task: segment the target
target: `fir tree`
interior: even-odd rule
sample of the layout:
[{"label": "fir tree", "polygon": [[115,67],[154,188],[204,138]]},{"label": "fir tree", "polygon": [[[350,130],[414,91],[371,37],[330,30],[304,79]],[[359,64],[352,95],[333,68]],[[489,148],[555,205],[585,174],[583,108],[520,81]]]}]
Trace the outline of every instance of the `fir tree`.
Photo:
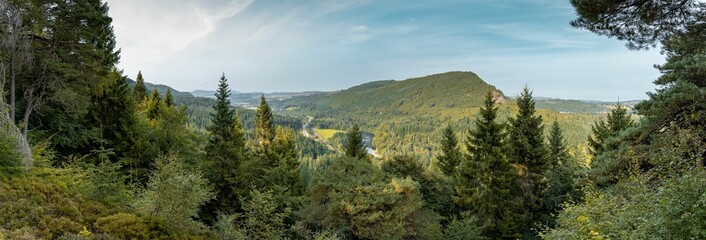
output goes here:
[{"label": "fir tree", "polygon": [[220,78],[218,88],[215,94],[216,99],[216,103],[213,107],[215,113],[211,113],[211,125],[207,128],[212,136],[209,141],[211,144],[231,138],[230,134],[234,124],[234,120],[235,112],[231,107],[230,94],[231,90],[230,90],[226,79],[223,74]]},{"label": "fir tree", "polygon": [[149,119],[153,120],[157,118],[159,116],[161,108],[162,100],[160,95],[156,87],[152,90],[149,100],[148,115]]},{"label": "fir tree", "polygon": [[211,115],[212,124],[207,128],[211,134],[206,149],[206,174],[209,179],[214,185],[217,191],[216,198],[206,205],[202,217],[209,221],[214,221],[217,212],[226,213],[231,213],[237,210],[240,205],[240,200],[247,191],[239,177],[240,164],[247,158],[247,151],[245,145],[245,135],[239,115],[234,112],[230,105],[230,90],[227,83],[227,80],[223,74],[219,81],[219,85],[216,95],[216,103],[213,107],[215,112]]},{"label": "fir tree", "polygon": [[265,98],[265,94],[260,97],[260,105],[257,109],[257,113],[256,118],[255,127],[257,131],[257,138],[261,147],[269,146],[275,138],[275,128],[273,124],[272,109],[270,109],[270,106]]},{"label": "fir tree", "polygon": [[143,100],[147,97],[147,89],[145,85],[144,79],[142,74],[139,70],[137,77],[133,92],[134,92],[134,95],[137,102],[141,102]]},{"label": "fir tree", "polygon": [[441,145],[442,154],[437,156],[437,163],[440,170],[447,176],[452,176],[460,163],[461,159],[461,153],[458,147],[458,141],[455,135],[451,126],[447,126],[444,130]]},{"label": "fir tree", "polygon": [[618,102],[611,111],[607,115],[605,120],[601,120],[595,123],[591,128],[592,136],[589,136],[588,140],[590,148],[590,152],[594,157],[606,150],[605,141],[611,138],[618,136],[619,132],[633,125],[633,121],[627,112],[627,108],[624,107]]},{"label": "fir tree", "polygon": [[513,163],[526,170],[520,175],[522,184],[523,201],[525,213],[525,233],[533,235],[531,228],[539,219],[542,204],[541,197],[545,187],[544,177],[547,167],[547,152],[544,140],[544,127],[542,123],[542,117],[536,114],[535,103],[532,97],[532,92],[525,86],[523,91],[517,99],[517,104],[519,109],[516,117],[509,119],[509,160]]},{"label": "fir tree", "polygon": [[348,156],[361,158],[366,156],[366,152],[365,147],[362,140],[362,134],[357,124],[354,124],[347,134],[346,142],[344,147],[345,153]]},{"label": "fir tree", "polygon": [[514,202],[517,188],[516,171],[508,161],[504,152],[506,135],[504,125],[497,122],[498,112],[491,92],[486,97],[484,106],[480,111],[480,116],[475,122],[475,128],[470,130],[465,144],[470,155],[463,158],[456,174],[455,182],[456,195],[453,200],[464,210],[469,211],[479,219],[478,223],[484,235],[492,239],[497,238],[519,238],[516,212],[518,203]]},{"label": "fir tree", "polygon": [[542,199],[545,209],[541,219],[543,223],[548,223],[553,227],[555,222],[552,216],[557,214],[561,208],[561,204],[568,201],[579,197],[579,192],[575,190],[574,179],[574,172],[568,162],[570,157],[567,152],[565,139],[557,121],[555,120],[552,126],[548,140],[549,144],[549,152],[548,163],[549,167],[547,176],[548,180],[547,186]]},{"label": "fir tree", "polygon": [[174,106],[174,99],[172,94],[170,88],[167,88],[167,90],[165,96],[165,104],[167,107],[171,107]]}]

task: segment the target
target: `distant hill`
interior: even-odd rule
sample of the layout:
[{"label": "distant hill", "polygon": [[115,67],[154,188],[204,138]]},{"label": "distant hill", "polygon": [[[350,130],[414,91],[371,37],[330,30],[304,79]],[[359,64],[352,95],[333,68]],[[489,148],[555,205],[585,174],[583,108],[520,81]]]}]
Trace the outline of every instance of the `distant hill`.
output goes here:
[{"label": "distant hill", "polygon": [[[146,82],[145,81],[145,85],[148,91],[148,92],[153,90],[152,89],[156,86],[157,89],[160,94],[164,95],[168,88],[172,93],[176,100],[176,98],[184,97],[187,98],[192,98],[195,96],[188,92],[182,92],[178,91],[175,89],[166,85],[158,84],[156,85],[152,83]],[[130,86],[134,86],[135,82],[133,79],[128,79],[128,83]]]},{"label": "distant hill", "polygon": [[[275,92],[271,93],[253,92],[246,93],[234,91],[231,91],[231,100],[233,105],[247,108],[251,108],[258,105],[260,101],[260,98],[263,94],[269,102],[270,100],[277,101],[283,101],[294,97],[309,96],[317,94],[324,93],[317,91],[293,92]],[[216,91],[206,90],[197,90],[190,92],[193,96],[209,98],[215,98]]]},{"label": "distant hill", "polygon": [[[536,107],[540,109],[548,109],[563,113],[577,113],[596,114],[609,112],[615,105],[617,103],[615,102],[588,100],[570,100],[541,97],[536,97]],[[631,110],[638,103],[642,100],[633,100],[629,101],[620,102],[621,105],[626,107]]]},{"label": "distant hill", "polygon": [[488,91],[495,91],[504,99],[501,92],[493,86],[486,83],[475,74],[471,72],[447,72],[449,73],[436,74],[418,78],[413,78],[402,81],[391,80],[370,82],[349,88],[341,91],[317,94],[304,97],[296,97],[282,101],[281,109],[302,108],[306,109],[327,108],[337,111],[365,111],[372,110],[378,114],[386,115],[391,114],[396,115],[414,113],[434,113],[433,109],[479,107]]},{"label": "distant hill", "polygon": [[[464,139],[469,128],[471,128],[485,97],[488,92],[493,92],[500,107],[500,118],[503,122],[516,111],[513,99],[506,98],[501,91],[471,72],[449,72],[399,81],[395,80],[374,81],[339,91],[315,94],[310,96],[295,97],[281,101],[272,101],[271,106],[279,113],[284,115],[301,116],[306,115],[316,117],[311,126],[318,128],[346,130],[355,122],[366,132],[374,134],[373,144],[384,157],[396,154],[415,154],[428,163],[437,152],[442,129],[449,124],[454,128],[460,139]],[[595,114],[565,114],[550,110],[539,110],[546,122],[557,119],[565,129],[565,134],[574,146],[586,139],[591,123],[597,118]]]}]

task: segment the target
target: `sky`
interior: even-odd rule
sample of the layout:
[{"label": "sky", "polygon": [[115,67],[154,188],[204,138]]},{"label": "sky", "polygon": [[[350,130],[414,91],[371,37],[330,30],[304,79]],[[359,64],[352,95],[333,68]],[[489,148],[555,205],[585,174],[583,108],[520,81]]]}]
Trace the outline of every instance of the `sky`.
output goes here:
[{"label": "sky", "polygon": [[630,51],[618,40],[596,35],[585,30],[572,28],[569,23],[576,16],[568,0],[379,0],[107,0],[121,57],[118,67],[133,80],[140,70],[147,82],[169,85],[180,91],[215,90],[220,76],[224,73],[232,90],[242,92],[334,91],[377,80],[400,80],[451,71],[472,71],[510,96],[516,96],[526,84],[533,90],[535,96],[610,101],[648,98],[645,93],[656,88],[653,82],[660,74],[653,66],[665,62],[658,49],[646,51]]}]

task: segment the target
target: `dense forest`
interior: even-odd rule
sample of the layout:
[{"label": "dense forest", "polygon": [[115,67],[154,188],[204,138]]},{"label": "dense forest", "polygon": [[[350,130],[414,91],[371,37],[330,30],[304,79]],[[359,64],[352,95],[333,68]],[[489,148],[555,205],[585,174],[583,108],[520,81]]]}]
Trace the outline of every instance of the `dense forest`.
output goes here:
[{"label": "dense forest", "polygon": [[[107,3],[99,0],[1,0],[0,5],[0,177],[0,239],[614,239],[705,239],[706,235],[706,3],[690,0],[570,0],[577,15],[571,26],[624,41],[630,51],[660,47],[668,61],[656,67],[663,73],[655,82],[659,88],[631,110],[617,102],[608,113],[598,116],[584,113],[566,114],[541,109],[528,86],[512,100],[470,72],[452,72],[407,80],[371,82],[345,91],[269,101],[262,94],[255,110],[234,107],[231,98],[231,82],[223,73],[214,98],[199,98],[147,83],[140,73],[132,80],[115,67],[120,58]],[[363,139],[370,133],[382,157],[369,155]],[[307,124],[324,131],[335,145],[313,135]]]}]

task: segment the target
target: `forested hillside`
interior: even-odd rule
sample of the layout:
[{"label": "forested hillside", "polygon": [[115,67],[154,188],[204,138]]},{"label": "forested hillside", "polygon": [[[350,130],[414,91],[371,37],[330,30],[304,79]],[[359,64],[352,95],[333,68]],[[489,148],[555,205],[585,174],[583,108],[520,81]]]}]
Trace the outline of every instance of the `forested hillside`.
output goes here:
[{"label": "forested hillside", "polygon": [[[631,50],[660,46],[668,61],[656,67],[663,73],[648,100],[635,104],[615,104],[598,114],[584,102],[537,100],[528,86],[512,99],[471,72],[451,72],[400,81],[377,81],[330,93],[284,94],[281,99],[248,94],[249,109],[234,106],[232,89],[238,84],[222,74],[212,98],[196,97],[162,85],[150,85],[142,75],[127,76],[116,67],[120,59],[107,2],[95,0],[67,0],[57,1],[9,0],[0,3],[0,239],[467,239],[706,239],[706,47],[706,3],[695,1],[638,0],[571,0],[578,18],[571,23],[575,27],[623,40]],[[368,133],[374,134],[373,143],[381,157],[366,147]],[[560,107],[540,109],[548,103],[585,111],[563,112]]]},{"label": "forested hillside", "polygon": [[[504,96],[502,92],[484,81],[473,72],[450,72],[399,81],[393,80],[370,82],[341,91],[294,98],[273,102],[273,107],[284,115],[316,117],[312,127],[324,129],[346,130],[354,123],[359,124],[363,130],[374,135],[373,144],[382,155],[389,156],[400,154],[417,154],[427,163],[440,148],[438,141],[442,135],[441,129],[449,125],[457,132],[465,134],[465,130],[471,127],[485,95],[488,91],[492,91],[500,107],[500,114],[504,120],[518,110],[514,105],[514,100]],[[557,120],[566,131],[565,135],[571,144],[573,154],[580,155],[585,148],[585,141],[590,130],[590,124],[597,120],[601,113],[595,109],[609,110],[596,104],[582,103],[579,107],[567,106],[570,101],[558,100],[552,103],[539,101],[538,106],[552,105],[555,109],[563,107],[570,109],[580,109],[575,112],[561,112],[554,110],[538,110],[545,119]],[[581,111],[581,109],[589,106],[591,110]]]}]

